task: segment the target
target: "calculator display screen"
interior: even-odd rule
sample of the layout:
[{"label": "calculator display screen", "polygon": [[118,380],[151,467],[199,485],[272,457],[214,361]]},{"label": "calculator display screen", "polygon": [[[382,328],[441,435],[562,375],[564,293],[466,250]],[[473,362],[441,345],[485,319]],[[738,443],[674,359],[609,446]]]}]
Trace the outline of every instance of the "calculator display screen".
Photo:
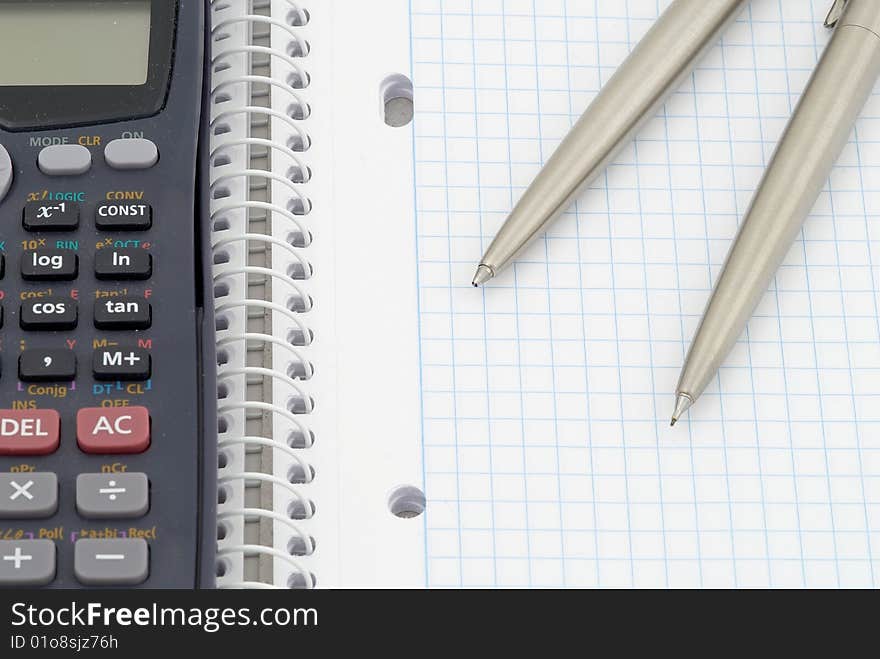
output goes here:
[{"label": "calculator display screen", "polygon": [[152,0],[0,0],[0,86],[129,86],[144,85],[148,80]]}]

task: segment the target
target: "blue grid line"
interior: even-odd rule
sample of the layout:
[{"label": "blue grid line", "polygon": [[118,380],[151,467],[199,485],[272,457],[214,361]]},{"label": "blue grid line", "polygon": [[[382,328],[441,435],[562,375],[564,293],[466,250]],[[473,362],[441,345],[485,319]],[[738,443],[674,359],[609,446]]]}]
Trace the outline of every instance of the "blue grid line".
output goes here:
[{"label": "blue grid line", "polygon": [[[578,288],[582,289],[584,285],[582,264],[580,222],[575,222],[575,235],[577,250],[577,268]],[[588,363],[588,355],[586,346],[585,311],[584,298],[580,297],[577,311],[581,319],[581,341],[583,363]],[[573,125],[577,115],[573,111],[573,105],[571,73],[569,68],[567,75],[569,126]],[[587,419],[592,417],[589,393],[590,389],[590,378],[588,369],[583,369],[584,389],[587,394],[585,409]],[[590,478],[590,482],[592,505],[592,518],[595,526],[598,521],[598,514],[597,507],[598,497],[596,493],[595,479]],[[594,538],[594,548],[596,576],[596,587],[601,586],[601,573],[599,559],[599,552],[598,534]],[[595,473],[593,450],[594,445],[590,437],[588,441],[589,474]],[[565,36],[568,41],[568,10],[567,3],[563,3],[563,18],[565,22]],[[580,218],[582,209],[580,202],[576,200],[573,208],[574,216]],[[569,49],[566,47],[566,64],[571,65]],[[549,235],[545,239],[548,245],[552,239]]]},{"label": "blue grid line", "polygon": [[[526,455],[526,431],[524,421],[524,410],[522,370],[520,365],[522,358],[519,323],[515,323],[518,360],[517,374],[519,383],[520,394],[519,398],[520,422],[522,437],[522,457],[521,472],[523,476],[523,489],[525,502],[530,501],[528,481],[524,476],[527,472]],[[534,580],[532,567],[531,532],[530,534],[531,522],[528,505],[525,505],[523,520],[526,532],[525,551],[528,561],[527,586],[534,587]],[[510,86],[505,49],[505,62],[503,78],[506,102],[506,111],[509,116],[510,110],[509,104]],[[502,25],[503,37],[506,42],[506,17],[502,10]],[[513,179],[512,168],[512,153],[508,147],[510,178]],[[517,287],[518,268],[514,264],[513,271],[514,287]],[[512,142],[512,137],[508,122],[507,127],[507,135],[508,145]],[[515,302],[514,313],[518,319],[520,312],[519,305]],[[510,205],[512,209],[515,200],[510,189]]]},{"label": "blue grid line", "polygon": [[[870,523],[868,501],[868,495],[865,486],[863,437],[860,423],[856,427],[857,439],[856,437],[859,460],[859,471],[863,498],[865,529],[870,530]],[[861,147],[859,143],[859,127],[855,127],[855,144],[857,160],[861,165]],[[875,315],[877,320],[877,332],[880,337],[880,309],[878,305],[876,296],[872,297]],[[868,206],[864,191],[865,187],[865,180],[860,170],[859,177],[863,208]],[[849,368],[851,381],[858,368],[853,366],[852,347],[848,345]],[[871,577],[871,584],[875,589],[878,583],[876,570],[873,562],[869,562]],[[867,533],[868,556],[873,555],[872,539],[870,533]],[[871,251],[869,248],[867,255],[869,266],[873,272],[874,266],[871,255]],[[867,241],[869,234],[869,229],[866,216],[864,217],[865,235]],[[857,404],[855,398],[855,391],[853,387],[852,394],[853,409],[857,409]],[[835,238],[838,242],[842,242],[837,235],[837,228],[835,223],[834,228]],[[840,251],[838,243],[837,248],[838,259],[840,259]],[[847,332],[846,338],[848,344],[851,342]]]},{"label": "blue grid line", "polygon": [[[458,541],[459,559],[459,573],[462,574],[461,563],[463,551],[461,527],[461,518],[462,512],[461,508],[460,469],[456,469],[455,473],[456,479],[456,488],[458,495],[456,499],[456,512],[459,523]],[[444,147],[443,152],[445,174],[444,181],[448,181],[449,175],[449,169],[448,150]],[[455,455],[456,465],[460,465],[458,434],[454,429],[453,434],[455,441]],[[445,69],[441,71],[441,89],[444,103],[446,98]],[[451,316],[449,320],[450,339],[455,342],[455,325]],[[452,384],[454,390],[456,383],[456,368],[453,360],[452,369]],[[450,186],[445,187],[447,210],[449,207],[449,198]],[[449,290],[450,307],[454,306],[453,291]],[[441,42],[443,38],[443,24],[441,20]],[[456,411],[456,403],[453,399],[453,415]],[[460,577],[458,586],[464,585]],[[444,114],[444,129],[446,126],[446,118]],[[447,234],[447,239],[451,238],[451,234]],[[448,255],[451,259],[451,251]]]},{"label": "blue grid line", "polygon": [[[492,585],[497,587],[498,583],[497,563],[495,557],[497,553],[495,537],[495,500],[491,451],[489,457],[489,471],[488,475],[490,492],[492,528],[492,560],[493,568]],[[477,141],[476,148],[477,162],[480,163],[480,145],[479,112],[476,106],[473,113],[474,132]],[[474,18],[475,0],[470,0],[471,14],[471,53],[476,62],[476,42],[474,37],[475,31]],[[491,411],[490,405],[491,395],[489,389],[490,375],[490,365],[487,359],[485,363],[486,384],[486,408],[488,417]],[[485,296],[487,291],[483,288],[482,293],[484,297],[483,307],[484,348],[488,356],[488,339],[489,333],[485,311],[486,307]],[[482,183],[479,166],[475,174],[478,190],[478,207],[483,208],[481,189]],[[476,75],[474,73],[474,81],[471,89],[477,96]],[[490,446],[492,442],[492,430],[490,425],[487,432]],[[485,250],[485,245],[481,238],[481,250]],[[482,216],[480,222],[482,235]]]},{"label": "blue grid line", "polygon": [[[559,512],[559,533],[560,537],[562,586],[567,587],[565,561],[565,542],[564,523],[561,506],[558,506]],[[559,501],[562,501],[561,481],[559,475],[561,471],[560,450],[558,435],[558,419],[554,419],[554,430],[556,454],[556,472],[557,494]],[[547,276],[546,294],[549,307],[552,303],[552,296],[550,284],[550,253],[549,244],[545,235],[542,239],[546,261],[545,267]],[[540,79],[541,75],[537,54],[540,49],[537,31],[537,20],[533,24],[534,49],[536,54],[535,65],[536,79]],[[551,390],[554,400],[554,417],[558,417],[557,409],[555,400],[557,393],[555,381],[551,381]],[[554,351],[552,347],[549,353],[551,370],[555,370]],[[541,161],[545,160],[543,143],[539,143],[539,153]],[[543,134],[541,123],[541,116],[539,112],[538,119],[538,134]],[[532,13],[537,16],[536,0],[532,0]],[[552,345],[553,339],[552,322],[549,327],[549,338]],[[540,93],[536,89],[536,100],[539,108],[541,104]],[[567,67],[566,72],[570,71]]]},{"label": "blue grid line", "polygon": [[[617,307],[617,291],[615,286],[614,245],[611,240],[612,228],[612,214],[608,211],[605,218],[608,225],[609,249],[612,259],[612,264],[610,268],[612,302],[613,306]],[[626,516],[628,535],[628,555],[631,583],[635,585],[635,568],[631,533],[632,527],[629,506],[627,506]],[[623,463],[627,463],[627,452],[623,429],[624,418],[625,418],[622,395],[619,400],[620,412],[621,436]],[[599,178],[604,182],[606,207],[611,209],[611,202],[609,186],[609,175],[607,171]],[[618,381],[622,380],[620,343],[618,339],[615,343],[618,366]],[[624,481],[625,500],[629,501],[629,481],[625,476]],[[593,0],[596,8],[596,29],[598,34],[600,29],[599,24],[598,0]],[[615,335],[619,340],[619,317],[614,314]],[[600,87],[608,81],[603,80],[601,65],[599,71],[599,81]],[[601,47],[597,52],[599,59],[601,63]]]},{"label": "blue grid line", "polygon": [[[422,473],[422,487],[427,481],[427,464],[425,452],[426,441],[425,432],[425,417],[424,396],[419,399],[421,419],[420,430]],[[408,0],[408,24],[410,43],[409,51],[410,63],[410,76],[415,69],[413,21],[413,0]],[[418,328],[419,386],[421,391],[425,390],[424,371],[424,346],[420,322]],[[424,586],[429,586],[429,549],[426,542],[424,550]],[[413,177],[413,198],[414,206],[418,206],[418,168],[414,168]],[[417,162],[416,143],[416,125],[414,121],[411,125],[413,143],[412,152],[413,162]],[[415,304],[420,316],[422,315],[421,294],[417,292]],[[423,528],[426,538],[428,533],[428,523],[427,516],[423,515]],[[417,289],[421,286],[420,268],[416,268],[416,279]],[[418,236],[418,217],[414,217],[414,224],[415,232]],[[415,258],[418,259],[419,253],[418,241],[416,241]]]},{"label": "blue grid line", "polygon": [[[829,477],[827,482],[831,529],[835,532],[834,505],[834,498],[830,476],[829,454],[827,449],[829,441],[821,406],[819,406],[820,425],[822,433],[822,444],[825,449],[824,453],[826,472]],[[835,569],[838,586],[841,582],[840,569],[836,534],[832,536],[834,548]],[[821,377],[818,366],[819,362],[815,344],[813,344],[813,354],[816,365],[815,376],[817,387],[821,394],[822,388]],[[805,281],[809,290],[811,287],[811,273],[808,269]],[[811,297],[808,292],[807,299],[811,316],[813,315],[813,307]],[[811,331],[814,337],[816,333],[814,321],[811,317]],[[833,194],[829,201],[831,206],[832,216],[834,209]],[[806,246],[801,239],[803,253],[806,255]],[[817,42],[816,46],[818,62],[819,47]],[[794,111],[794,106],[790,104],[790,109]],[[844,317],[846,313],[844,308]]]}]

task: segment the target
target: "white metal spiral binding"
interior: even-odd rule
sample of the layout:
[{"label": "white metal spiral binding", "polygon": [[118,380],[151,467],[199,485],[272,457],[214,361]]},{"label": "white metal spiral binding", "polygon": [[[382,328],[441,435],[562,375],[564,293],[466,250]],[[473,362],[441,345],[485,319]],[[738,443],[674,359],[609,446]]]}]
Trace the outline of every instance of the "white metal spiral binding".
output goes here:
[{"label": "white metal spiral binding", "polygon": [[[309,326],[311,265],[308,251],[313,237],[309,229],[309,134],[308,12],[293,0],[211,0],[212,28],[210,158],[215,294],[217,317],[219,428],[218,588],[314,587],[316,582],[307,562],[317,546],[308,526],[315,509],[307,488],[317,476],[307,454],[315,440],[308,421],[315,404],[308,383],[313,371],[309,350],[315,330]],[[282,461],[291,465],[287,480],[260,468],[260,461]],[[289,498],[288,508],[280,512],[267,503],[280,493]],[[289,434],[278,438],[272,430],[274,419],[283,418]],[[266,317],[286,322],[288,330],[280,336]],[[277,583],[277,565],[284,565],[289,577],[282,583]],[[271,296],[255,296],[253,286],[264,286]],[[272,396],[255,397],[254,389],[271,391]],[[261,569],[262,561],[270,561],[270,569]],[[264,221],[263,232],[253,228]]]}]

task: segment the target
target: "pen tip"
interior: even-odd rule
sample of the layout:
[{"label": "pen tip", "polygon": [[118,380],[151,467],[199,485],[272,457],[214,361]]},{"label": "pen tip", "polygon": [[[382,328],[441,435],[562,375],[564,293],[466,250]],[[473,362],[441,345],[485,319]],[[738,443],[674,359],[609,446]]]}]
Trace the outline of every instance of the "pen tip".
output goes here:
[{"label": "pen tip", "polygon": [[474,287],[479,287],[489,282],[494,276],[494,272],[490,267],[481,264],[478,268],[472,282]]},{"label": "pen tip", "polygon": [[690,395],[679,392],[676,396],[676,403],[671,422],[671,427],[674,427],[688,409],[693,405],[694,401]]}]

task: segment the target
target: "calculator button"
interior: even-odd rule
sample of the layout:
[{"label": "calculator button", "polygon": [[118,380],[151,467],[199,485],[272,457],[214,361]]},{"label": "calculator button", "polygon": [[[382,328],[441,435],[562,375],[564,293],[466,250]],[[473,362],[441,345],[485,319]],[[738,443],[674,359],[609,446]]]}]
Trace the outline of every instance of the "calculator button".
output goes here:
[{"label": "calculator button", "polygon": [[79,474],[76,483],[76,505],[79,515],[89,519],[131,519],[143,517],[149,511],[149,481],[144,473],[122,473],[120,474]]},{"label": "calculator button", "polygon": [[56,568],[56,547],[52,540],[40,539],[36,540],[8,540],[0,541],[0,586],[40,586],[48,584],[55,578]]},{"label": "calculator button", "polygon": [[0,144],[0,202],[4,199],[10,188],[14,177],[14,173],[12,161],[7,150]]},{"label": "calculator button", "polygon": [[78,411],[76,420],[77,428],[77,442],[82,451],[92,454],[135,454],[144,452],[150,446],[150,417],[147,408],[136,406],[116,409],[104,408],[83,408]]},{"label": "calculator button", "polygon": [[139,201],[107,201],[99,204],[96,209],[95,219],[97,228],[101,230],[142,231],[150,229],[152,225],[152,209],[150,205]]},{"label": "calculator button", "polygon": [[80,210],[78,204],[69,202],[47,203],[38,201],[36,202],[28,202],[25,206],[23,213],[23,225],[26,231],[71,231],[77,229],[79,224]]},{"label": "calculator button", "polygon": [[92,158],[91,153],[87,148],[77,144],[52,145],[43,149],[38,156],[38,163],[40,171],[44,174],[52,176],[67,176],[84,174],[91,168]]},{"label": "calculator button", "polygon": [[152,167],[158,162],[159,155],[157,145],[148,139],[137,138],[139,139],[116,139],[107,144],[104,151],[105,162],[112,168],[119,170],[127,170],[148,169]]},{"label": "calculator button", "polygon": [[78,307],[76,302],[68,298],[53,297],[33,300],[25,302],[21,305],[20,316],[21,329],[43,331],[68,330],[76,328],[78,317]]},{"label": "calculator button", "polygon": [[74,572],[77,580],[84,585],[99,586],[132,586],[144,582],[149,574],[149,547],[144,539],[81,539],[76,541],[74,551]]},{"label": "calculator button", "polygon": [[131,330],[146,329],[151,326],[152,316],[151,305],[144,300],[127,297],[121,297],[110,300],[97,301],[94,310],[94,324],[98,329],[113,330]]},{"label": "calculator button", "polygon": [[19,355],[19,379],[24,382],[68,382],[75,379],[77,366],[75,354],[70,350],[55,350],[27,349]]},{"label": "calculator button", "polygon": [[58,483],[57,476],[53,473],[1,473],[0,478],[0,519],[44,519],[54,515],[58,507]]},{"label": "calculator button", "polygon": [[115,348],[102,348],[95,351],[93,357],[93,371],[95,379],[107,381],[125,380],[134,381],[141,381],[149,379],[151,375],[151,355],[147,350],[136,348],[119,349]]},{"label": "calculator button", "polygon": [[55,410],[43,409],[45,410],[0,410],[0,455],[7,456],[34,456],[51,454],[58,449],[60,439],[60,414]]},{"label": "calculator button", "polygon": [[51,281],[72,280],[76,279],[78,272],[78,255],[68,250],[46,250],[24,251],[21,261],[21,274],[24,279],[30,281]]},{"label": "calculator button", "polygon": [[141,280],[150,278],[152,274],[152,255],[147,250],[126,248],[117,249],[103,249],[98,251],[95,257],[95,274],[98,279],[107,280]]}]

